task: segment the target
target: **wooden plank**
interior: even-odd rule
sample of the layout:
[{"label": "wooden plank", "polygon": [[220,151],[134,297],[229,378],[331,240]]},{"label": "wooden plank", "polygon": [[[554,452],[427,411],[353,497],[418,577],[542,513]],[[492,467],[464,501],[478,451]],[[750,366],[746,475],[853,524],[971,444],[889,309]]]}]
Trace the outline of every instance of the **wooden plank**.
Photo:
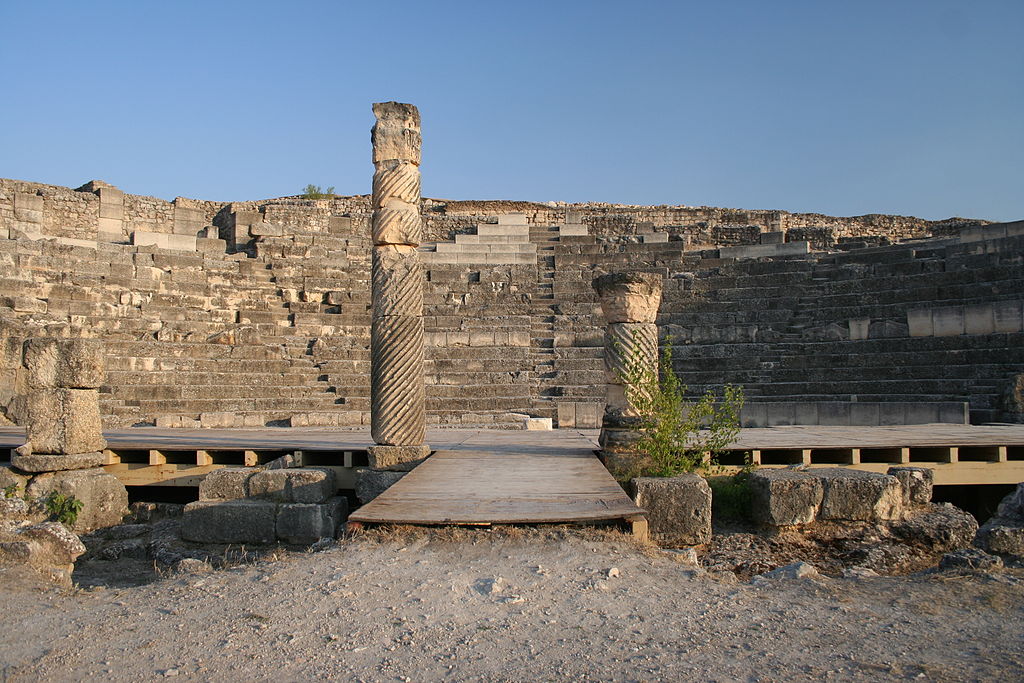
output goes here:
[{"label": "wooden plank", "polygon": [[208,451],[204,450],[196,450],[196,456],[195,461],[197,466],[207,466],[213,464],[213,458]]},{"label": "wooden plank", "polygon": [[459,524],[500,523],[544,523],[624,519],[643,514],[591,452],[568,452],[558,455],[517,455],[474,450],[470,451],[439,451],[375,499],[350,516],[353,521],[380,523]]}]

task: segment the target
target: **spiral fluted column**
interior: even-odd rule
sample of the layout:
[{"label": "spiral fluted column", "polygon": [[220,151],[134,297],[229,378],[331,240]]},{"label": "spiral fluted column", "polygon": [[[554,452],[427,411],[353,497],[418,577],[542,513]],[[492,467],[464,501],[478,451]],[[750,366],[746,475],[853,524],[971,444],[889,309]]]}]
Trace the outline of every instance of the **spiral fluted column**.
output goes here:
[{"label": "spiral fluted column", "polygon": [[427,456],[429,449],[424,443],[425,425],[423,318],[423,276],[417,249],[421,240],[422,224],[419,206],[421,145],[420,116],[416,106],[395,102],[373,104],[376,121],[371,134],[375,171],[373,179],[372,218],[371,434],[376,445],[370,448],[370,466],[379,469],[407,469]]}]

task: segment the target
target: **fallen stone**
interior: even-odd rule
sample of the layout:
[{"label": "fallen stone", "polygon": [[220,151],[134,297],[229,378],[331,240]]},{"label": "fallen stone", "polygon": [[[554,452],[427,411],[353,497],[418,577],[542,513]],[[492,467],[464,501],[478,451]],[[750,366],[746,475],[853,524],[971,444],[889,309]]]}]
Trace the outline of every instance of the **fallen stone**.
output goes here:
[{"label": "fallen stone", "polygon": [[647,510],[647,517],[651,533],[664,543],[675,545],[696,545],[707,543],[711,537],[711,489],[704,479],[695,474],[683,474],[675,477],[664,478],[641,477],[630,480],[631,495],[638,506]]},{"label": "fallen stone", "polygon": [[695,549],[690,547],[679,549],[669,549],[664,551],[670,559],[677,563],[689,566],[696,566],[700,563]]},{"label": "fallen stone", "polygon": [[902,487],[904,509],[912,506],[929,504],[932,498],[934,473],[932,469],[921,467],[904,467],[890,467],[887,471],[888,475],[895,476],[899,481]]},{"label": "fallen stone", "polygon": [[270,501],[232,500],[200,501],[187,504],[184,509],[181,525],[181,535],[184,540],[201,543],[235,544],[242,543],[269,544],[276,540],[276,520],[277,504]]},{"label": "fallen stone", "polygon": [[373,445],[367,448],[370,467],[378,470],[409,471],[425,460],[430,455],[430,447],[426,445],[414,446]]},{"label": "fallen stone", "polygon": [[999,556],[989,554],[977,548],[966,548],[955,552],[944,554],[939,563],[939,569],[964,569],[987,570],[997,569],[1003,567],[1003,561]]},{"label": "fallen stone", "polygon": [[46,473],[32,477],[25,494],[30,498],[45,499],[52,493],[59,493],[67,497],[73,497],[83,503],[74,524],[70,525],[72,530],[79,533],[85,533],[96,529],[120,524],[127,511],[128,498],[126,489],[117,478],[99,468]]},{"label": "fallen stone", "polygon": [[403,477],[406,472],[386,471],[360,468],[356,470],[355,489],[356,496],[361,504],[366,504],[374,499]]},{"label": "fallen stone", "polygon": [[248,483],[250,479],[256,472],[253,468],[237,467],[225,467],[211,472],[204,477],[199,486],[199,500],[230,500],[244,498],[249,495]]},{"label": "fallen stone", "polygon": [[103,383],[104,375],[103,349],[98,341],[87,339],[62,339],[48,337],[30,339],[25,343],[24,356],[24,363],[28,371],[29,386],[36,389],[56,388],[79,389],[96,389]]},{"label": "fallen stone", "polygon": [[322,538],[335,538],[339,526],[347,516],[348,510],[347,500],[340,497],[335,497],[323,504],[296,503],[282,505],[278,512],[276,531],[278,539],[284,542],[294,544],[314,544]]},{"label": "fallen stone", "polygon": [[248,483],[249,496],[263,498],[285,503],[321,503],[334,496],[337,491],[335,476],[332,470],[325,468],[295,468],[289,469],[259,471],[252,475]]},{"label": "fallen stone", "polygon": [[1024,483],[1020,483],[1015,490],[1003,498],[998,507],[995,515],[991,518],[979,529],[974,542],[976,546],[991,553],[997,553],[1005,555],[1017,555],[1024,556]]},{"label": "fallen stone", "polygon": [[524,430],[533,431],[548,431],[552,430],[553,426],[552,418],[528,417],[522,421],[522,426]]},{"label": "fallen stone", "polygon": [[814,469],[813,476],[822,480],[823,490],[822,502],[818,515],[818,520],[873,521],[897,520],[902,512],[903,495],[899,480],[892,476],[877,473],[839,468]]},{"label": "fallen stone", "polygon": [[184,574],[204,574],[213,572],[213,567],[208,561],[187,557],[179,560],[173,565],[172,572]]},{"label": "fallen stone", "polygon": [[753,471],[749,478],[752,500],[752,514],[756,522],[773,526],[785,526],[812,523],[816,518],[823,499],[823,485],[820,479],[808,473],[784,469],[766,469]]},{"label": "fallen stone", "polygon": [[990,552],[1005,555],[1013,555],[1024,556],[1024,527],[986,524],[984,530],[980,535],[980,545]]},{"label": "fallen stone", "polygon": [[804,562],[796,562],[756,576],[754,580],[767,580],[810,579],[819,578],[820,574],[814,566]]},{"label": "fallen stone", "polygon": [[105,455],[99,451],[94,453],[66,454],[54,455],[40,454],[22,455],[15,453],[12,457],[12,465],[21,471],[35,473],[97,468],[105,464]]},{"label": "fallen stone", "polygon": [[28,440],[34,453],[49,454],[84,453],[102,451],[106,445],[102,432],[97,390],[89,389],[38,389],[31,392],[26,398],[27,421],[26,426]]},{"label": "fallen stone", "polygon": [[905,542],[917,544],[936,552],[951,552],[970,546],[978,530],[977,522],[972,515],[948,503],[942,504],[931,504],[922,510],[910,513],[903,519],[891,526],[892,533]]}]

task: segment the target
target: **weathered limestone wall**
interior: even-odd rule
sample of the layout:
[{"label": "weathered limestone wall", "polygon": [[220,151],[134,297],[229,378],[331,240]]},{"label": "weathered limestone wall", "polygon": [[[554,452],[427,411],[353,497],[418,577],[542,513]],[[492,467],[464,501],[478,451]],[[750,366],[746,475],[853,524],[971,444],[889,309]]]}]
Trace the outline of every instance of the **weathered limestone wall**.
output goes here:
[{"label": "weathered limestone wall", "polygon": [[[427,422],[431,424],[516,422],[511,413],[526,413],[596,426],[604,399],[603,318],[589,282],[600,273],[636,269],[658,271],[667,280],[658,325],[675,340],[677,369],[695,391],[727,382],[744,384],[750,401],[970,400],[977,419],[996,416],[1005,384],[1024,367],[1019,301],[1024,300],[1023,246],[1017,229],[973,227],[881,216],[846,219],[777,212],[734,212],[724,209],[421,200],[426,241],[476,236],[478,224],[515,210],[526,216],[511,261],[421,246],[425,266],[424,317]],[[91,336],[105,340],[108,364],[100,402],[106,425],[149,423],[214,426],[369,424],[370,197],[225,203],[135,197],[96,182],[79,190],[0,179],[0,341],[31,336]],[[0,367],[0,407],[6,404],[14,380],[10,368]],[[947,239],[885,246],[895,236],[925,237],[934,233]],[[708,239],[724,248],[703,248]]]}]

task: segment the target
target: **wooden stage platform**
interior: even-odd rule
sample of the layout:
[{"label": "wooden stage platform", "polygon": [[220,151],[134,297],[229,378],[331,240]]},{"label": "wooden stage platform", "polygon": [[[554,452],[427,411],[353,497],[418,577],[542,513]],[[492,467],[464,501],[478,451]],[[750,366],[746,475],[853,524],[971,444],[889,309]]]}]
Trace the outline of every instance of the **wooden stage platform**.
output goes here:
[{"label": "wooden stage platform", "polygon": [[[741,430],[740,437],[723,459],[726,465],[739,466],[747,453],[761,467],[781,467],[801,463],[815,468],[840,466],[883,472],[892,464],[912,464],[933,468],[936,484],[1013,484],[1024,481],[1024,425],[971,425],[935,424],[885,427],[791,426]],[[106,468],[128,486],[196,486],[211,470],[226,466],[257,466],[287,453],[299,453],[302,464],[331,467],[337,474],[342,488],[352,488],[355,468],[367,465],[366,449],[372,443],[368,429],[321,428],[187,429],[135,428],[107,431]],[[493,451],[534,456],[574,448],[596,449],[597,430],[560,429],[549,431],[429,429],[426,440],[435,451]],[[0,460],[5,460],[5,452],[25,442],[22,429],[0,426]]]},{"label": "wooden stage platform", "polygon": [[619,519],[631,524],[634,535],[646,538],[647,528],[644,511],[635,505],[595,456],[593,442],[578,430],[559,430],[555,432],[477,432],[451,449],[436,450],[428,459],[379,496],[350,515],[349,523],[403,523],[433,525],[454,524],[577,523]]}]

